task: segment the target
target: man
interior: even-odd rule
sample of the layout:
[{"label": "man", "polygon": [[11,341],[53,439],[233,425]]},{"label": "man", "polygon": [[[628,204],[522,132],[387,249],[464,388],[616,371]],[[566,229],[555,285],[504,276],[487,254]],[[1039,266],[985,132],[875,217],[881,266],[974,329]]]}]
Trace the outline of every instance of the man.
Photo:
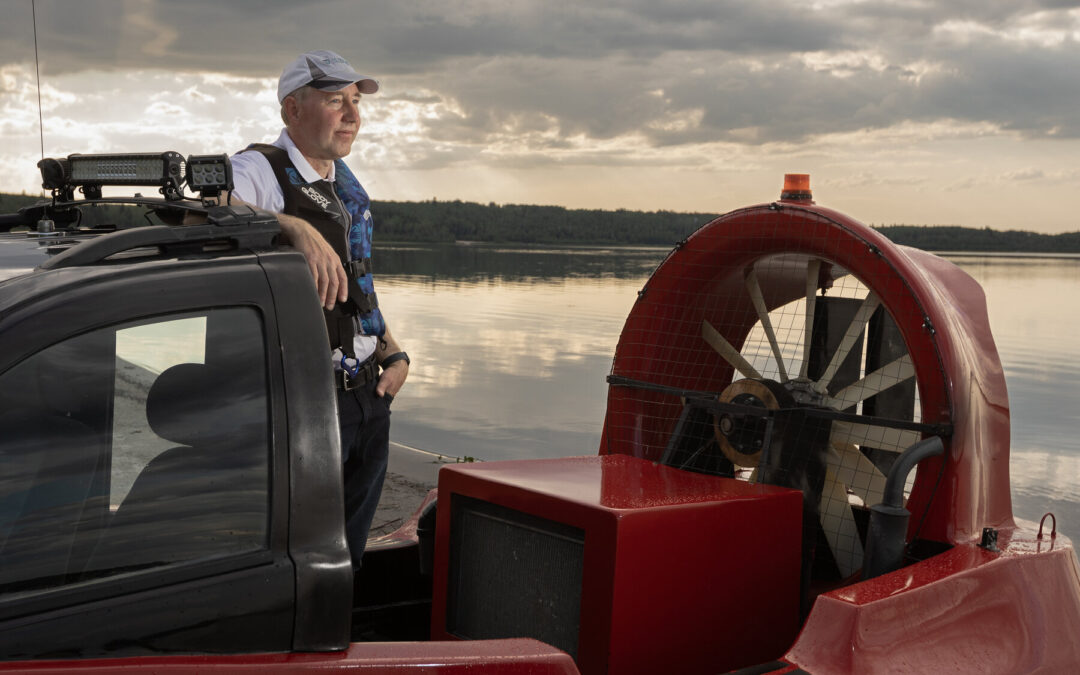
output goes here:
[{"label": "man", "polygon": [[283,235],[306,257],[325,311],[338,396],[344,467],[346,529],[354,568],[359,565],[381,491],[387,465],[389,433],[389,404],[406,380],[410,361],[387,328],[373,290],[370,263],[372,221],[368,196],[342,159],[350,153],[360,125],[359,103],[362,95],[376,93],[379,83],[355,72],[345,59],[330,51],[320,50],[303,54],[283,69],[277,92],[285,127],[273,145],[256,144],[232,157],[234,184],[233,198],[278,213]]}]

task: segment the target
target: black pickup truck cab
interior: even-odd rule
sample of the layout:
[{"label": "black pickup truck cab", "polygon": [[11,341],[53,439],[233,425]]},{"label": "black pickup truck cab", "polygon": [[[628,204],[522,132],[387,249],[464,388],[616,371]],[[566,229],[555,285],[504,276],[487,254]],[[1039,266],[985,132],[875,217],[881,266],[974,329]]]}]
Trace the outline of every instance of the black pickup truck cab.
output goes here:
[{"label": "black pickup truck cab", "polygon": [[[577,672],[568,656],[535,640],[504,640],[469,649],[455,643],[416,643],[385,648],[354,644],[354,639],[424,639],[428,629],[431,579],[421,570],[416,521],[373,548],[363,573],[355,579],[345,539],[337,410],[324,321],[308,267],[300,253],[278,243],[279,228],[274,215],[245,207],[178,198],[134,200],[171,223],[194,214],[200,225],[159,224],[114,231],[80,228],[70,213],[95,201],[64,202],[70,193],[6,219],[0,231],[0,607],[0,660],[61,659],[58,671],[102,663],[99,658],[127,657],[109,667],[139,667],[142,655],[307,653],[312,668],[421,662],[482,668],[480,672],[515,672],[523,664],[540,672]],[[395,580],[376,578],[391,569]]]}]

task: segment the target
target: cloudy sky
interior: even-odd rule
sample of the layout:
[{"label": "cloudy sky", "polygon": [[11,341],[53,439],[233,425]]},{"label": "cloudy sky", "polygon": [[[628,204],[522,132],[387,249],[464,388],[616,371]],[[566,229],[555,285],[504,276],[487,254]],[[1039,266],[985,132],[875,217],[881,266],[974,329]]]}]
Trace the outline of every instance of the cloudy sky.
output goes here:
[{"label": "cloudy sky", "polygon": [[36,0],[43,126],[38,121],[31,0],[0,0],[0,191],[37,191],[42,127],[45,155],[122,151],[233,152],[253,141],[273,139],[280,129],[275,92],[281,66],[306,49],[331,48],[380,81],[383,89],[363,102],[364,127],[349,162],[376,199],[459,199],[482,202],[556,204],[570,207],[719,212],[777,198],[784,172],[810,172],[816,200],[868,223],[945,224],[1052,232],[1080,230],[1080,220],[1070,206],[1080,184],[1080,0],[385,0],[183,0]]}]

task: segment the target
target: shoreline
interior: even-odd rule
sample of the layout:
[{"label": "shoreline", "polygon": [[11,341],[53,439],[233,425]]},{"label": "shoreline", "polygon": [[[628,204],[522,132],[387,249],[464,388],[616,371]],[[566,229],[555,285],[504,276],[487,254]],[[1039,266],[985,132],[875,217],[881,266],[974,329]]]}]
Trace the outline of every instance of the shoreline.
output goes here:
[{"label": "shoreline", "polygon": [[438,470],[444,464],[455,464],[459,458],[429,452],[391,441],[387,474],[383,485],[382,492],[369,535],[373,537],[391,533],[408,520],[418,508],[428,492],[436,487]]}]

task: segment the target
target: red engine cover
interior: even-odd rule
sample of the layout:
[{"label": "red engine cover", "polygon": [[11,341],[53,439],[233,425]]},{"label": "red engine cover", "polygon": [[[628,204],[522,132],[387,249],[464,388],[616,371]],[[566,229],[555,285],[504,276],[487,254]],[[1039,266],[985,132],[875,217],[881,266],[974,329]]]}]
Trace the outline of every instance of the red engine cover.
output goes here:
[{"label": "red engine cover", "polygon": [[[521,513],[577,528],[583,533],[580,605],[577,662],[583,673],[716,673],[780,656],[794,639],[799,626],[799,576],[802,496],[798,491],[687,472],[626,456],[613,456],[496,462],[443,467],[440,473],[433,607],[433,640],[460,637],[448,631],[448,614],[456,593],[470,592],[455,580],[453,544],[455,536],[455,501],[467,497],[510,510],[512,521]],[[484,588],[497,598],[529,592],[527,573],[517,579],[509,568],[518,562],[502,563],[485,585],[506,584],[505,592]],[[483,546],[483,542],[466,535],[456,546]],[[513,552],[538,552],[529,540]]]}]

